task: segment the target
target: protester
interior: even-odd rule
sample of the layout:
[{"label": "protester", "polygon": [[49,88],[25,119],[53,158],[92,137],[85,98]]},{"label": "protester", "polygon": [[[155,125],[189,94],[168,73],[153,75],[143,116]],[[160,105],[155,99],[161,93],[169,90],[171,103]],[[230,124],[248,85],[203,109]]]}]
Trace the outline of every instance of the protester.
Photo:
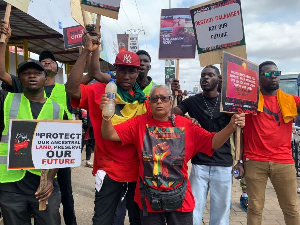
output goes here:
[{"label": "protester", "polygon": [[[231,151],[230,139],[228,139],[211,157],[200,152],[193,157],[192,162],[192,167],[190,175],[190,180],[192,189],[195,199],[195,208],[193,216],[195,225],[201,224],[206,203],[208,192],[210,192],[210,225],[229,225],[230,209],[232,182],[232,177],[231,173],[233,162]],[[183,115],[188,113],[191,118],[195,118],[204,129],[210,132],[216,132],[220,131],[230,123],[232,114],[221,113],[220,108],[221,96],[218,91],[219,84],[221,80],[219,69],[216,67],[211,65],[205,67],[201,73],[200,84],[203,91],[201,94],[197,94],[185,100],[173,110],[176,115]]]},{"label": "protester", "polygon": [[[30,59],[19,64],[17,71],[24,93],[11,93],[1,90],[0,93],[0,109],[1,113],[0,120],[0,124],[2,135],[0,146],[0,205],[5,225],[14,225],[27,224],[31,219],[32,211],[37,224],[54,225],[60,225],[61,221],[59,212],[60,198],[59,189],[56,178],[54,179],[58,169],[50,169],[47,176],[47,185],[43,190],[39,190],[40,178],[41,171],[33,169],[31,170],[7,170],[8,143],[9,127],[9,119],[26,119],[49,120],[58,119],[62,120],[65,113],[64,107],[59,105],[54,101],[44,97],[44,84],[46,81],[46,73],[44,68],[40,62]],[[48,202],[46,211],[39,211],[39,201],[46,200]],[[0,52],[3,53],[6,47],[6,43],[0,43]],[[1,33],[6,33],[5,28],[1,27]],[[3,55],[1,55],[0,61],[5,61]]]},{"label": "protester", "polygon": [[241,175],[245,174],[248,196],[248,202],[247,225],[258,225],[262,223],[262,215],[265,199],[265,191],[268,178],[270,178],[275,190],[279,203],[284,215],[285,224],[290,225],[300,225],[300,219],[298,206],[297,183],[295,164],[292,156],[291,143],[293,118],[294,120],[300,110],[300,97],[284,93],[279,87],[280,77],[281,73],[274,62],[270,61],[266,61],[259,65],[259,77],[260,91],[257,115],[248,114],[246,117],[247,124],[244,129],[243,133],[244,143],[244,151],[242,156],[244,161],[244,172],[242,163],[237,164],[235,167],[240,170]]},{"label": "protester", "polygon": [[[210,156],[214,153],[213,149],[217,149],[223,145],[236,128],[237,124],[243,127],[244,123],[244,115],[234,115],[229,123],[223,130],[218,133],[211,133],[196,125],[189,119],[171,114],[172,105],[171,94],[168,87],[164,86],[156,86],[151,90],[149,101],[152,114],[150,113],[138,116],[114,127],[111,118],[103,116],[102,127],[102,137],[114,141],[122,141],[123,146],[131,144],[135,146],[139,157],[139,178],[140,184],[136,187],[135,200],[139,205],[141,216],[141,220],[142,224],[178,224],[187,225],[193,223],[193,216],[194,202],[188,178],[187,169],[188,169],[187,162],[196,154],[200,151]],[[107,94],[103,94],[100,108],[102,109],[108,102]],[[120,154],[119,149],[115,149],[116,154]]]},{"label": "protester", "polygon": [[144,50],[139,50],[136,54],[138,55],[140,59],[140,63],[139,74],[137,80],[137,82],[145,94],[149,96],[151,89],[157,85],[157,84],[153,82],[152,78],[149,75],[148,77],[148,73],[151,68],[151,58],[148,52]]},{"label": "protester", "polygon": [[[137,80],[136,80],[138,85],[139,85],[141,90],[147,95],[149,95],[150,91],[153,87],[157,85],[157,84],[153,82],[152,78],[148,75],[148,73],[151,68],[151,57],[147,51],[143,50],[139,50],[136,54],[139,56],[140,62],[140,66],[138,70],[139,74]],[[90,66],[89,72],[90,76],[96,76],[99,82],[108,83],[111,77],[108,73],[104,73],[100,70],[99,55],[99,50],[97,50],[92,53],[91,65]]]},{"label": "protester", "polygon": [[[85,63],[90,53],[97,50],[99,46],[99,36],[92,36],[86,33],[83,38],[84,49],[73,67],[66,85],[66,89],[72,97],[72,105],[76,107],[83,108],[89,111],[92,124],[94,129],[95,139],[94,166],[93,173],[96,177],[97,182],[101,174],[106,174],[103,179],[102,187],[99,190],[98,181],[95,193],[95,204],[93,222],[94,225],[111,225],[113,220],[116,208],[121,197],[126,198],[130,224],[140,224],[138,205],[133,201],[133,197],[138,174],[138,158],[134,145],[123,145],[119,142],[115,142],[104,140],[101,135],[102,112],[99,107],[102,95],[105,91],[106,84],[100,83],[96,83],[89,85],[80,85],[81,78],[84,71]],[[136,82],[140,65],[139,57],[135,53],[126,51],[118,54],[115,61],[116,71],[116,82],[118,89],[116,96],[119,102],[116,108],[116,114],[113,119],[114,124],[118,124],[138,115],[146,113],[147,109],[147,103],[145,95],[141,90]],[[121,196],[124,185],[127,189],[125,196]],[[94,60],[92,55],[91,66],[99,60]],[[117,149],[121,150],[117,155],[115,151]]]},{"label": "protester", "polygon": [[[54,55],[49,51],[42,51],[39,57],[39,60],[44,67],[47,74],[47,78],[44,89],[45,95],[47,97],[68,109],[67,112],[66,110],[69,119],[72,119],[72,107],[66,102],[70,101],[70,97],[66,94],[65,89],[65,85],[61,84],[55,82],[55,77],[58,70],[58,66],[55,59]],[[60,168],[57,174],[57,177],[60,188],[61,194],[61,201],[63,205],[63,212],[64,218],[66,225],[77,225],[76,220],[74,206],[74,201],[72,192],[71,177],[71,168]],[[17,93],[22,93],[23,91],[22,85],[18,77],[12,75],[5,72],[5,65],[4,61],[6,48],[4,46],[0,51],[0,57],[2,58],[0,61],[0,80],[6,83],[6,90],[10,92]],[[11,29],[9,29],[6,34],[7,36],[7,42],[4,44],[6,45],[11,35]],[[1,21],[1,28],[3,29],[8,26],[5,21]]]}]

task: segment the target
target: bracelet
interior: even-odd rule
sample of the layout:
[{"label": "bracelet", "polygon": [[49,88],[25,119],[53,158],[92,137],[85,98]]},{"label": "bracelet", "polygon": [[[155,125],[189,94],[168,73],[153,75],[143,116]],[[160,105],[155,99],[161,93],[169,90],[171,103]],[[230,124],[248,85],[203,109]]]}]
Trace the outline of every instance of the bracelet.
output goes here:
[{"label": "bracelet", "polygon": [[103,120],[107,121],[111,120],[114,115],[109,117],[110,118],[105,118],[102,113],[102,116]]}]

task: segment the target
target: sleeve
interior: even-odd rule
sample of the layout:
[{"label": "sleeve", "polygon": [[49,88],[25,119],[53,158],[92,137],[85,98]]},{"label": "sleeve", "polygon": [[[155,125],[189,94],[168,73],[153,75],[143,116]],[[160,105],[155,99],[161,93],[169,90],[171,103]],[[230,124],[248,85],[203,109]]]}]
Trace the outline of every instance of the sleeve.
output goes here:
[{"label": "sleeve", "polygon": [[191,99],[187,99],[183,101],[182,101],[180,105],[178,105],[178,107],[183,113],[183,115],[187,113],[189,108],[188,105],[189,107],[189,100]]},{"label": "sleeve", "polygon": [[76,109],[77,108],[82,108],[88,110],[88,97],[89,89],[89,85],[86,85],[80,84],[81,96],[80,100],[77,100],[71,97],[71,106]]},{"label": "sleeve", "polygon": [[297,106],[299,106],[300,102],[300,97],[298,96],[293,95],[295,101]]},{"label": "sleeve", "polygon": [[300,86],[300,72],[297,78],[297,85]]},{"label": "sleeve", "polygon": [[7,92],[3,90],[0,90],[0,119],[1,117],[0,122],[0,138],[2,137],[2,133],[4,129],[4,102],[7,95]]},{"label": "sleeve", "polygon": [[139,134],[139,119],[142,117],[138,116],[137,116],[125,122],[114,126],[114,127],[120,138],[123,145],[131,144],[135,144],[136,142],[139,138],[137,137]]},{"label": "sleeve", "polygon": [[214,136],[217,133],[213,133],[209,132],[202,128],[198,126],[193,124],[194,130],[194,145],[195,147],[194,151],[194,155],[195,155],[199,152],[203,153],[209,156],[212,156],[214,152],[214,149],[212,149],[212,140]]},{"label": "sleeve", "polygon": [[71,104],[71,96],[67,93],[66,92],[66,96],[67,110],[72,114],[76,114],[77,110],[78,109],[73,108]]},{"label": "sleeve", "polygon": [[10,74],[12,81],[12,86],[7,85],[6,83],[2,83],[2,89],[9,92],[16,93],[22,93],[23,91],[22,86],[20,82],[18,77],[14,75],[12,75]]}]

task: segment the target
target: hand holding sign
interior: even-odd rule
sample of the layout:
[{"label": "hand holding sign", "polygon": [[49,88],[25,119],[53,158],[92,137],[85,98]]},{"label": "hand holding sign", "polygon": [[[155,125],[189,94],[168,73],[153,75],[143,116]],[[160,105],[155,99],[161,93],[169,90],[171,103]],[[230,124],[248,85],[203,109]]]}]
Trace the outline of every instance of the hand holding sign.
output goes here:
[{"label": "hand holding sign", "polygon": [[7,22],[1,19],[0,22],[0,35],[4,34],[6,36],[5,43],[7,43],[11,35],[11,29],[9,23],[10,22]]},{"label": "hand holding sign", "polygon": [[83,37],[82,42],[84,49],[86,49],[91,52],[92,52],[98,49],[100,44],[100,39],[101,35],[100,33],[98,34],[94,31],[88,31],[86,30]]}]

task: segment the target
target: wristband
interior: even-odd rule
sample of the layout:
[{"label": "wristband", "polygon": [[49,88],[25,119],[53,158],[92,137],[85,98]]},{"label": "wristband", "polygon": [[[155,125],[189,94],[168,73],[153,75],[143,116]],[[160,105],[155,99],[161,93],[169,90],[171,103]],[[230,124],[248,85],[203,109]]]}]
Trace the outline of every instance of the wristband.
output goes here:
[{"label": "wristband", "polygon": [[108,117],[110,118],[105,118],[102,113],[102,116],[103,120],[107,121],[111,120],[113,116]]}]

